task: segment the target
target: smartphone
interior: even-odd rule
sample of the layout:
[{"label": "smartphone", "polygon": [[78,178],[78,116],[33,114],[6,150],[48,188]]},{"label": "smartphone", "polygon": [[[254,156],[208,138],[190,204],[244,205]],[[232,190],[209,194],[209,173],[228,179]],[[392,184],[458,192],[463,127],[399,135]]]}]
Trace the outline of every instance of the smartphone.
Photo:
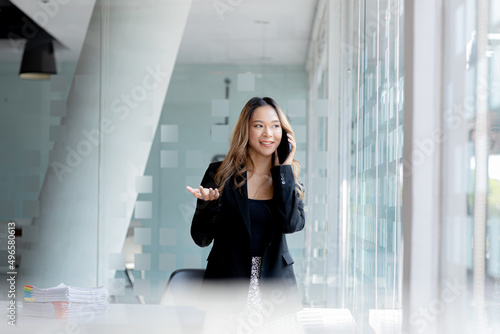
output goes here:
[{"label": "smartphone", "polygon": [[284,129],[282,132],[282,136],[281,141],[277,149],[279,163],[281,164],[285,161],[289,154],[291,150],[291,145],[288,141],[287,133]]}]

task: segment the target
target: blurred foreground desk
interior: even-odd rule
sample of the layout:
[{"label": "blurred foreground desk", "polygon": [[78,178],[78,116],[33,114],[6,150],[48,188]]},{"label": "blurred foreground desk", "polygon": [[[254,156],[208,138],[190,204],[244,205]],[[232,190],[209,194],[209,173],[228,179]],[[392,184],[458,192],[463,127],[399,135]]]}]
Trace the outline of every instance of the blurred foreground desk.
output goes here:
[{"label": "blurred foreground desk", "polygon": [[[2,316],[0,327],[0,333],[35,334],[128,334],[136,333],[145,334],[191,334],[206,333],[211,331],[203,327],[205,316],[204,311],[188,306],[147,305],[129,304],[110,304],[106,317],[90,319],[90,318],[77,320],[44,318],[23,316],[21,307],[17,308],[16,319],[16,327],[8,326],[7,317]],[[304,334],[356,333],[356,326],[349,310],[313,308],[307,308],[299,313],[299,320],[302,325]],[[7,301],[0,301],[0,306],[3,311],[2,314],[7,314]]]},{"label": "blurred foreground desk", "polygon": [[[107,315],[100,317],[88,317],[76,320],[68,319],[58,319],[23,316],[22,307],[17,308],[16,327],[8,326],[6,316],[2,316],[0,327],[0,333],[45,334],[101,334],[108,333],[127,334],[131,333],[152,334],[160,333],[165,334],[182,334],[201,333],[204,320],[205,313],[193,307],[186,306],[147,305],[131,304],[110,304]],[[1,301],[2,314],[6,313],[8,303]]]}]

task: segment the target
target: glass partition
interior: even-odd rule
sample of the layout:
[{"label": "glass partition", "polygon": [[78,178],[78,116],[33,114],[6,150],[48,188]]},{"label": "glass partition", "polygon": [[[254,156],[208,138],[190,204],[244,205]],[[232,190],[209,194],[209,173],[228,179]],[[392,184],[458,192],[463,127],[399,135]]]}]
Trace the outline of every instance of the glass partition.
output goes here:
[{"label": "glass partition", "polygon": [[[0,213],[3,236],[5,223],[12,220],[16,228],[15,253],[15,270],[10,268],[9,272],[16,272],[17,298],[22,299],[22,284],[30,284],[46,287],[64,283],[79,286],[96,285],[98,265],[98,183],[99,160],[95,141],[86,140],[86,130],[98,128],[100,76],[100,50],[94,47],[90,40],[98,40],[101,33],[101,23],[94,2],[90,1],[79,8],[79,16],[73,20],[83,31],[74,31],[72,26],[59,25],[61,17],[73,15],[71,6],[62,6],[50,16],[47,11],[53,9],[49,4],[32,5],[25,2],[9,2],[1,1],[2,23],[2,41],[0,53],[2,105],[1,110],[1,160]],[[52,32],[50,41],[55,51],[57,74],[53,74],[49,80],[28,80],[19,78],[22,58],[31,59],[31,66],[36,66],[37,56],[27,57],[27,40],[36,42],[47,39],[48,30]],[[1,262],[3,276],[7,273],[6,262]],[[8,289],[1,289],[3,298],[7,299]]]},{"label": "glass partition", "polygon": [[[279,103],[289,118],[296,134],[297,148],[296,158],[302,163],[301,182],[307,186],[307,73],[304,65],[314,10],[314,1],[295,2],[290,12],[263,19],[260,14],[269,9],[277,10],[290,2],[244,4],[235,2],[229,7],[218,7],[207,1],[149,1],[143,6],[134,0],[118,1],[103,0],[82,2],[28,4],[18,1],[0,1],[0,12],[18,15],[20,26],[16,36],[0,44],[1,108],[0,217],[3,229],[12,220],[16,226],[17,250],[16,257],[17,287],[28,284],[44,288],[63,284],[88,287],[102,285],[108,289],[110,302],[159,304],[172,271],[183,268],[204,268],[210,247],[202,249],[195,245],[190,236],[190,225],[196,201],[184,186],[198,186],[210,162],[223,159],[229,147],[229,135],[245,102],[255,96],[271,96]],[[18,77],[21,58],[28,28],[53,33],[57,73],[44,81],[27,81]],[[303,290],[304,232],[288,236],[288,245],[294,259],[299,286]],[[285,54],[282,48],[287,37],[294,40]],[[247,46],[238,43],[243,37],[251,40]],[[0,241],[7,242],[7,231],[2,231]],[[9,289],[2,289],[2,300]]]},{"label": "glass partition", "polygon": [[[310,127],[314,129],[309,148],[310,161],[316,162],[309,171],[313,186],[328,178],[328,189],[323,196],[313,193],[314,210],[326,203],[326,215],[319,219],[315,213],[310,217],[308,247],[310,251],[309,267],[311,278],[307,287],[310,305],[323,305],[329,307],[348,309],[353,320],[343,319],[353,332],[400,332],[402,317],[402,250],[401,213],[403,122],[403,29],[404,15],[403,2],[396,0],[360,1],[326,2],[324,9],[327,24],[325,33],[320,23],[316,30],[318,51],[313,54],[310,94],[313,104]],[[326,76],[327,90],[322,81]],[[323,49],[323,37],[328,47]]]},{"label": "glass partition", "polygon": [[402,284],[401,193],[402,185],[403,105],[402,96],[404,78],[403,63],[403,10],[401,1],[369,1],[351,5],[352,22],[353,36],[348,42],[358,46],[353,53],[352,70],[347,75],[353,75],[352,89],[346,94],[346,100],[351,100],[346,110],[351,128],[350,142],[344,148],[350,153],[350,169],[345,176],[350,185],[350,196],[347,206],[350,218],[348,230],[347,255],[350,268],[348,276],[347,303],[363,332],[370,327],[378,332],[384,328],[397,332],[401,325],[402,313]]}]

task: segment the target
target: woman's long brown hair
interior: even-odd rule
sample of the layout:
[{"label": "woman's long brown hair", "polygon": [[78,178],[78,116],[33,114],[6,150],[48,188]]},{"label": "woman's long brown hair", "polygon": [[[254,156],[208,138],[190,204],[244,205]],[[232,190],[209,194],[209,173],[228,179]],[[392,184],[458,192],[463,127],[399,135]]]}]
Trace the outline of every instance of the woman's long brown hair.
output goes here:
[{"label": "woman's long brown hair", "polygon": [[[248,153],[249,131],[249,123],[255,109],[262,106],[271,106],[276,112],[281,125],[282,129],[289,133],[295,138],[292,128],[286,116],[276,102],[272,98],[266,97],[262,98],[258,97],[254,97],[246,103],[241,112],[237,122],[232,131],[230,148],[226,156],[221,165],[218,169],[215,176],[215,181],[218,186],[219,193],[222,194],[225,185],[232,175],[234,175],[234,180],[235,188],[240,190],[246,181],[243,176],[247,169],[247,164],[253,167],[253,163]],[[293,158],[292,165],[296,188],[301,201],[304,196],[304,189],[298,181],[298,177],[300,172],[300,162]],[[272,162],[274,163],[274,154]]]}]

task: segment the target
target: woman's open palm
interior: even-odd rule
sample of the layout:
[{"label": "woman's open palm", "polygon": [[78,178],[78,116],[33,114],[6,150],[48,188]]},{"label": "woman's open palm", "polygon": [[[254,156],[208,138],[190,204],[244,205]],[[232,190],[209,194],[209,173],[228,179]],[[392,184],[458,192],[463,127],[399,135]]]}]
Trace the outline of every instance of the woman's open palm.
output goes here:
[{"label": "woman's open palm", "polygon": [[189,192],[194,196],[199,199],[205,200],[206,201],[210,201],[215,200],[219,198],[219,193],[217,188],[215,188],[215,190],[211,188],[203,188],[200,184],[199,188],[195,189],[188,186],[186,187]]}]

